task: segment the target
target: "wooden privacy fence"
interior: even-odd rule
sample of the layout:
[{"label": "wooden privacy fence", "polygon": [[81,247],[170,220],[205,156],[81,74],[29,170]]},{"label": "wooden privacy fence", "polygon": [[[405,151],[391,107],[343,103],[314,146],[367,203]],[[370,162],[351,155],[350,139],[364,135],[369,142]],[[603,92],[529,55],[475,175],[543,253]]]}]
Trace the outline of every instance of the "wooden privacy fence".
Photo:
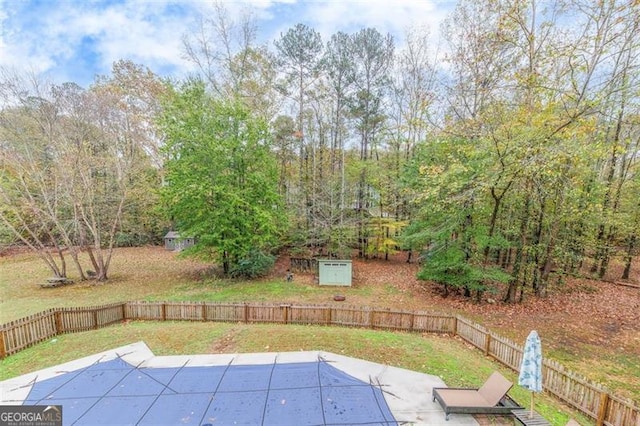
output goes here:
[{"label": "wooden privacy fence", "polygon": [[[0,326],[0,358],[4,358],[28,347],[61,334],[99,329],[125,320],[198,321],[331,325],[416,332],[445,333],[457,335],[489,356],[515,371],[519,370],[523,352],[522,346],[514,343],[461,316],[443,315],[417,311],[398,311],[331,305],[311,305],[187,302],[145,302],[136,301],[92,307],[50,309]],[[640,409],[633,401],[615,396],[603,387],[567,370],[555,361],[545,359],[543,369],[545,390],[569,404],[596,421],[596,425],[619,426],[640,426]]]}]

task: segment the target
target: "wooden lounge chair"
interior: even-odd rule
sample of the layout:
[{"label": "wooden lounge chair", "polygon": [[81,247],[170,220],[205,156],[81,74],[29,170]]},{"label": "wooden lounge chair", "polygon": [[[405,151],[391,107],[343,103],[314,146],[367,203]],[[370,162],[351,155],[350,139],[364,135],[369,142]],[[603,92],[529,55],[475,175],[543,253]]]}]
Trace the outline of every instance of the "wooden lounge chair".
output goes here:
[{"label": "wooden lounge chair", "polygon": [[444,410],[445,414],[445,419],[448,420],[451,413],[483,414],[511,414],[512,409],[522,408],[506,394],[514,385],[498,372],[494,372],[479,389],[459,388],[433,388],[433,401],[437,400]]}]

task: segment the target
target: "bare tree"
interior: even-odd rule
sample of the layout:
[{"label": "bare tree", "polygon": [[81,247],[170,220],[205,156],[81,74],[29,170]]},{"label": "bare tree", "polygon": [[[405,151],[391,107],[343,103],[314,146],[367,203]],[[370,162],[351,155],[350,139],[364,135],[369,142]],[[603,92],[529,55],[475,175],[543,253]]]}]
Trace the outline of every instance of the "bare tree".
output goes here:
[{"label": "bare tree", "polygon": [[32,74],[20,75],[15,70],[1,69],[0,94],[3,106],[0,112],[0,160],[3,166],[0,173],[0,196],[2,200],[0,211],[0,219],[15,237],[36,253],[45,263],[56,277],[66,278],[67,268],[64,252],[68,247],[80,276],[85,277],[79,262],[77,249],[72,243],[73,214],[68,210],[61,210],[60,206],[66,204],[66,194],[63,189],[65,176],[59,174],[56,146],[59,140],[61,122],[63,118],[52,94],[53,86]]},{"label": "bare tree", "polygon": [[229,11],[222,2],[215,1],[213,5],[213,12],[211,16],[200,16],[193,33],[183,35],[183,45],[186,58],[196,65],[214,92],[221,96],[233,96],[241,91],[241,87],[247,77],[247,72],[250,68],[256,35],[256,25],[252,14],[247,9],[238,20],[232,18]]}]

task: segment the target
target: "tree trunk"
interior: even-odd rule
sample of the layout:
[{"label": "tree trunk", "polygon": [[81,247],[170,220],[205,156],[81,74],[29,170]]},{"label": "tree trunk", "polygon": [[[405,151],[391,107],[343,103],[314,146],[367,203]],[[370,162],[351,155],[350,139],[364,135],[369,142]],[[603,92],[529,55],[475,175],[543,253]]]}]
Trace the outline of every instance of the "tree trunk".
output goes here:
[{"label": "tree trunk", "polygon": [[367,238],[365,226],[365,214],[368,210],[368,205],[366,193],[366,172],[364,166],[360,175],[360,181],[358,185],[357,215],[358,219],[358,228],[359,250],[359,258],[367,258]]},{"label": "tree trunk", "polygon": [[590,272],[593,273],[597,272],[599,268],[600,262],[603,256],[603,246],[602,248],[605,232],[605,224],[601,223],[598,228],[598,233],[596,239],[596,251],[591,268],[590,267]]},{"label": "tree trunk", "polygon": [[[472,245],[472,238],[470,229],[473,225],[472,208],[473,210],[473,201],[467,201],[464,206],[467,213],[460,233],[463,240],[463,250],[465,254],[465,264],[469,264],[471,259]],[[464,290],[464,297],[471,297],[471,291],[469,287],[465,285]]]},{"label": "tree trunk", "polygon": [[541,296],[545,296],[548,282],[549,276],[551,272],[553,264],[553,258],[552,254],[555,247],[555,238],[552,236],[550,241],[547,245],[545,256],[545,260],[544,265],[541,271],[540,284],[537,290],[536,295]]},{"label": "tree trunk", "polygon": [[[596,255],[591,270],[592,274],[599,270],[603,277],[609,263],[603,265],[603,259],[608,256],[605,238],[605,230],[606,224],[605,220],[612,200],[614,187],[614,180],[618,159],[618,145],[620,141],[620,137],[625,107],[623,101],[618,115],[612,143],[611,159],[606,181],[606,190],[602,207],[602,218],[603,222],[599,226]],[[619,190],[616,198],[619,198]],[[614,206],[613,211],[618,207]]]},{"label": "tree trunk", "polygon": [[640,228],[640,197],[636,207],[636,212],[634,220],[632,221],[636,231],[631,233],[631,234],[627,239],[628,243],[625,258],[625,268],[622,275],[621,279],[629,279],[632,265],[632,261],[635,251],[637,247],[638,237],[637,229]]},{"label": "tree trunk", "polygon": [[615,233],[615,227],[611,226],[604,242],[598,275],[600,279],[604,279],[607,271],[613,249]]},{"label": "tree trunk", "polygon": [[87,279],[87,278],[84,271],[83,271],[81,263],[79,257],[79,252],[77,247],[70,247],[69,249],[71,257],[72,257],[80,278],[83,281]]},{"label": "tree trunk", "polygon": [[[502,199],[502,196],[497,196],[496,192],[494,187],[491,188],[491,193],[494,203],[490,221],[490,225],[488,235],[489,241],[493,237],[495,230],[496,223],[499,210]],[[490,250],[490,243],[485,247],[484,254],[485,262],[487,261],[489,256]]]},{"label": "tree trunk", "polygon": [[512,277],[508,285],[507,291],[503,300],[508,303],[515,303],[518,286],[520,283],[519,277],[522,266],[522,261],[527,240],[526,232],[529,225],[530,207],[530,201],[529,197],[526,197],[522,216],[521,220],[520,233],[521,238],[518,245],[515,249],[515,255],[514,264],[512,272]]},{"label": "tree trunk", "polygon": [[89,245],[87,245],[86,248],[87,253],[91,262],[93,268],[96,273],[98,272],[99,268],[98,263],[94,255],[92,247]]},{"label": "tree trunk", "polygon": [[534,250],[534,258],[533,262],[534,266],[532,273],[532,282],[531,280],[532,289],[536,295],[538,293],[538,289],[540,277],[539,269],[540,265],[540,248],[542,237],[544,216],[545,216],[546,201],[544,198],[541,200],[540,213],[539,211],[538,221],[535,234],[532,243]]},{"label": "tree trunk", "polygon": [[229,255],[226,250],[223,253],[223,271],[224,275],[228,275],[230,270],[230,266]]},{"label": "tree trunk", "polygon": [[623,279],[629,279],[632,265],[633,253],[637,239],[636,235],[633,235],[628,238],[629,244],[628,242],[627,251],[625,257],[625,267],[623,273],[621,277]]},{"label": "tree trunk", "polygon": [[509,248],[501,250],[501,252],[500,257],[501,255],[500,263],[502,268],[506,270],[511,264],[511,261],[513,250],[510,246]]}]

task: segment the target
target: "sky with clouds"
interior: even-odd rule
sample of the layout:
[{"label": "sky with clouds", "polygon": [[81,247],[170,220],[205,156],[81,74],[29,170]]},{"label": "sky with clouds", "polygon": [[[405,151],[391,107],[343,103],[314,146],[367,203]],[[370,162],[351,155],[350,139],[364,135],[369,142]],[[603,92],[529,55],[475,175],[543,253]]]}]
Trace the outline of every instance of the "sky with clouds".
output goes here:
[{"label": "sky with clouds", "polygon": [[[57,83],[72,81],[87,87],[97,74],[108,74],[114,61],[128,59],[147,66],[160,75],[180,78],[190,71],[191,65],[183,58],[182,37],[193,31],[199,16],[212,13],[212,1],[191,0],[0,0],[0,66],[29,70],[44,74]],[[428,26],[432,34],[436,34],[440,23],[455,4],[449,0],[252,0],[242,2],[238,0],[222,0],[223,4],[232,16],[249,9],[258,22],[258,43],[271,43],[296,23],[303,23],[319,31],[325,41],[336,31],[354,32],[365,27],[375,27],[382,33],[390,32],[400,44],[404,33],[409,26]]]}]

